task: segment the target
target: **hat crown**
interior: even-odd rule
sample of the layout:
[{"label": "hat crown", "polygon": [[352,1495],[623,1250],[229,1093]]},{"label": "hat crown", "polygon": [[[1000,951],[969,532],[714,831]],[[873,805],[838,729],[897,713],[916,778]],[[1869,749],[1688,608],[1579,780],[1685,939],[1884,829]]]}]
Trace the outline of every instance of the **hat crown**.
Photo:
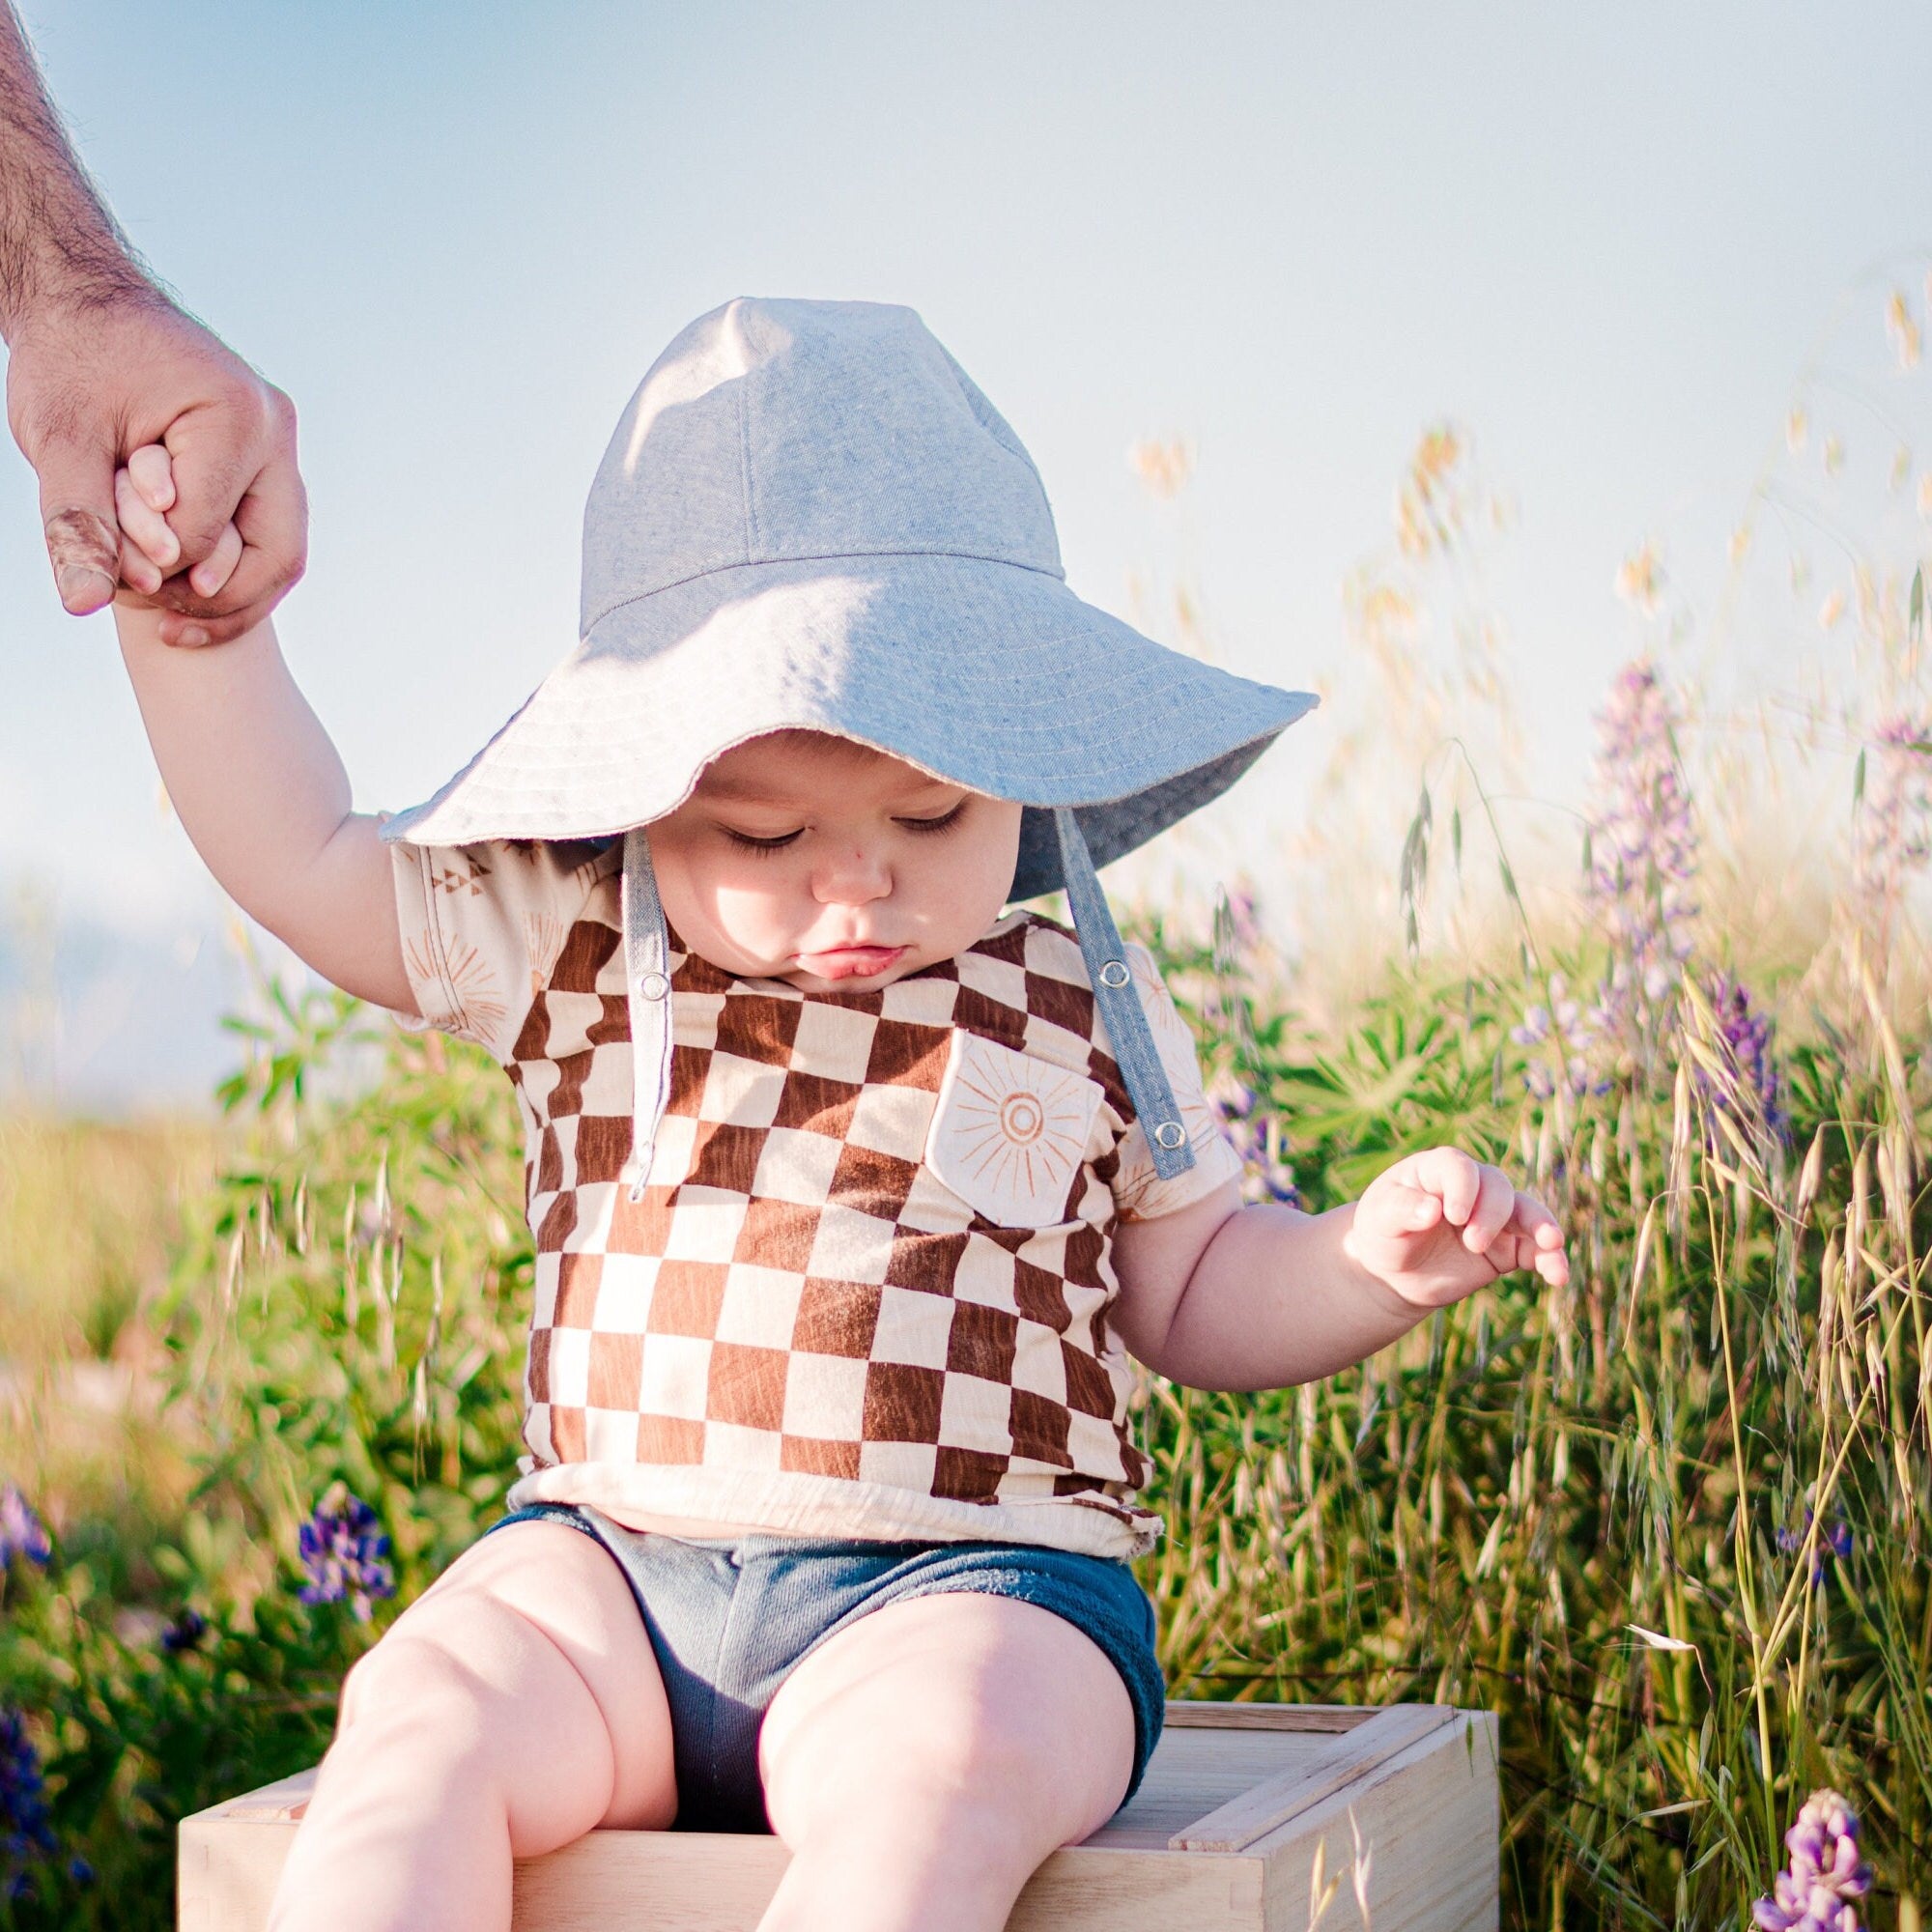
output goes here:
[{"label": "hat crown", "polygon": [[1036,467],[1010,426],[908,306],[743,298],[690,324],[650,368],[619,422],[594,481],[585,511],[581,636],[616,607],[708,573],[738,566],[849,555],[937,554],[987,558],[1063,577],[1052,514]]}]

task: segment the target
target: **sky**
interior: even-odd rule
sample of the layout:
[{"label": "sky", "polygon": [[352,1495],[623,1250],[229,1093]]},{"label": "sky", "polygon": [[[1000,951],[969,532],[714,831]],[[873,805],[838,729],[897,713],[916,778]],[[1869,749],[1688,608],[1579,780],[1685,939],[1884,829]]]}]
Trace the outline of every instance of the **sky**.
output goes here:
[{"label": "sky", "polygon": [[[1932,238],[1932,11],[1918,4],[1306,7],[1034,4],[262,5],[30,0],[23,11],[82,153],[133,242],[190,307],[297,400],[314,528],[310,572],[278,617],[287,655],[370,808],[413,803],[461,764],[573,643],[582,497],[616,414],[651,359],[689,319],[740,293],[910,302],[1009,418],[1044,473],[1073,587],[1131,617],[1130,577],[1199,584],[1217,660],[1271,683],[1344,688],[1352,672],[1341,584],[1389,543],[1392,492],[1420,431],[1442,418],[1462,424],[1513,514],[1484,589],[1506,622],[1508,673],[1532,741],[1531,787],[1559,806],[1577,784],[1598,692],[1640,639],[1613,586],[1619,562],[1647,538],[1728,527],[1778,435],[1794,382],[1849,288]],[[14,1072],[69,1104],[119,1108],[192,1100],[231,1056],[215,1018],[236,988],[222,899],[167,819],[106,620],[69,621],[51,594],[25,462],[1,448],[0,472],[0,1007],[11,999]],[[1320,712],[1228,808],[1265,829],[1295,810],[1294,773],[1321,754]],[[1189,439],[1196,471],[1178,502],[1155,502],[1126,458],[1146,437]]]}]

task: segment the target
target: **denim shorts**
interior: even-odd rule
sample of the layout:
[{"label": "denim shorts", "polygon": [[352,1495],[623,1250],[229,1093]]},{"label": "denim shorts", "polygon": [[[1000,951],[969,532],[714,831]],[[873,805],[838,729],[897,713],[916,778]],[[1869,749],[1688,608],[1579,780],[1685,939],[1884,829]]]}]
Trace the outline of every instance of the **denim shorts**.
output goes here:
[{"label": "denim shorts", "polygon": [[492,1528],[522,1520],[563,1521],[599,1541],[620,1564],[639,1605],[668,1695],[681,1831],[768,1831],[757,1761],[758,1737],[765,1712],[790,1670],[823,1641],[872,1610],[923,1596],[966,1593],[1014,1598],[1048,1609],[1087,1634],[1119,1669],[1134,1712],[1135,1756],[1128,1796],[1138,1787],[1163,1724],[1164,1682],[1155,1656],[1152,1607],[1126,1564],[1045,1548],[986,1543],[893,1544],[754,1535],[729,1540],[693,1540],[628,1530],[593,1508],[546,1503],[513,1511]]}]

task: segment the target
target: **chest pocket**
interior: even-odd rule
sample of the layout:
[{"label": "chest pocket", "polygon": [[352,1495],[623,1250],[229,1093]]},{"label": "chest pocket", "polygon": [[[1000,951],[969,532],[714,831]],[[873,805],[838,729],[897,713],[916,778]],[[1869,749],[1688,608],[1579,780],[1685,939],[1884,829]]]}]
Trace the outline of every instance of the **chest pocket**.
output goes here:
[{"label": "chest pocket", "polygon": [[939,1180],[985,1218],[1005,1228],[1045,1227],[1066,1219],[1069,1191],[1084,1158],[1103,1092],[1096,1082],[964,1031],[954,1031],[927,1138],[923,1160]]}]

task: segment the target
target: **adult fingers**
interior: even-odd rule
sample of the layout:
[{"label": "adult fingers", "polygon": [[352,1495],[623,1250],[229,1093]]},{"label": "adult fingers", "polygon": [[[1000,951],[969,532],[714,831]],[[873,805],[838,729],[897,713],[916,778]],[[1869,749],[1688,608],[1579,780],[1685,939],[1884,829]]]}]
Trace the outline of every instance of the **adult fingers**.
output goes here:
[{"label": "adult fingers", "polygon": [[281,471],[295,472],[295,415],[287,398],[251,378],[246,388],[238,387],[218,401],[185,412],[168,426],[163,439],[171,456],[178,499],[170,519],[182,539],[184,556],[192,564],[211,553],[230,521],[241,526],[245,543],[258,546],[272,534],[271,548],[291,543],[299,556],[306,522],[292,531],[252,529],[240,513],[244,498],[287,495],[276,479]]},{"label": "adult fingers", "polygon": [[87,614],[104,608],[113,598],[119,578],[120,535],[114,509],[114,452],[108,444],[69,440],[47,443],[35,452],[45,543],[61,602],[70,614]]},{"label": "adult fingers", "polygon": [[211,600],[215,599],[229,581],[243,554],[243,542],[235,525],[231,523],[224,530],[210,554],[192,568],[189,574],[190,584],[198,595]]},{"label": "adult fingers", "polygon": [[265,619],[306,567],[307,505],[300,476],[291,453],[289,460],[271,465],[237,505],[234,521],[244,544],[239,563],[224,587],[213,598],[198,596],[186,576],[172,579],[161,595],[169,610],[158,627],[164,642],[194,645],[228,641]]}]

